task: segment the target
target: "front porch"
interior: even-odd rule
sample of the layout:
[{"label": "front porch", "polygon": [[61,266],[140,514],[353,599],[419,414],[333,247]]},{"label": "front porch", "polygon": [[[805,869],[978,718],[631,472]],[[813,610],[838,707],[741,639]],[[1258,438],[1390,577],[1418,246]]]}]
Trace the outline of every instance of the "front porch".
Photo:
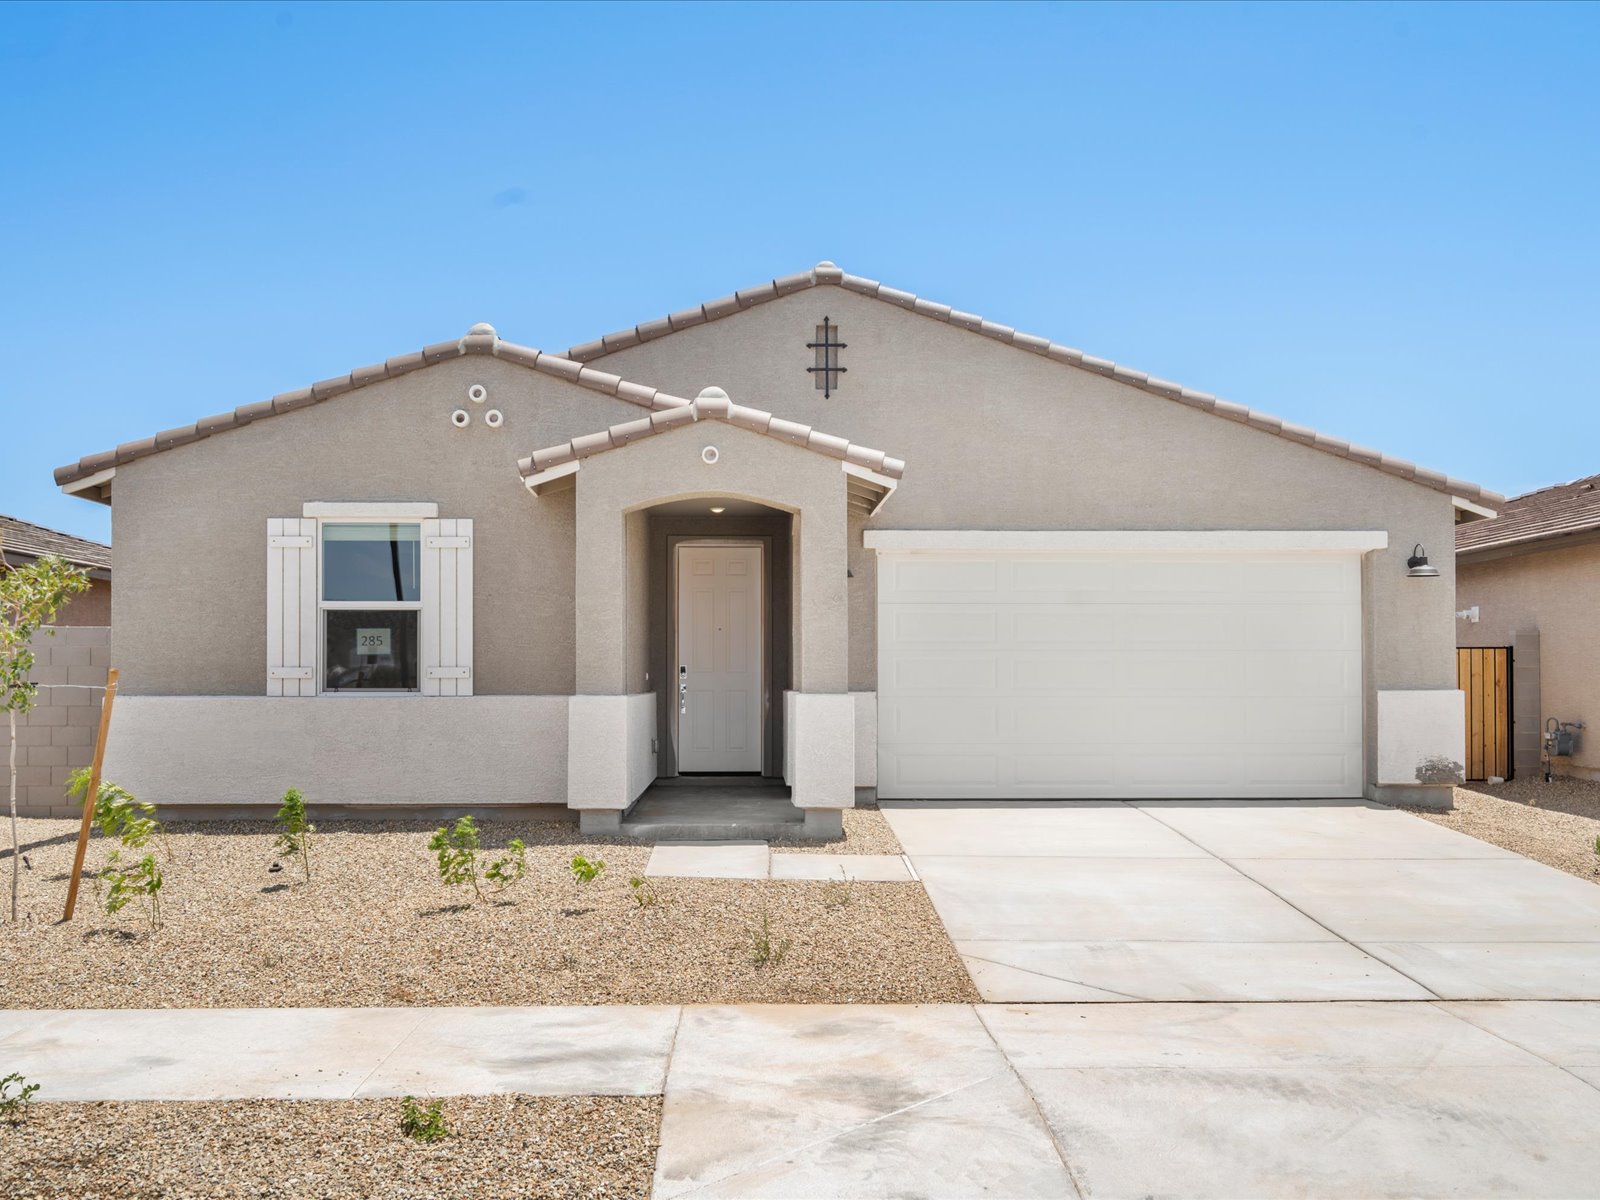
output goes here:
[{"label": "front porch", "polygon": [[857,701],[848,691],[850,517],[868,515],[891,494],[903,465],[880,454],[730,403],[723,393],[709,388],[693,404],[540,452],[523,463],[528,489],[574,505],[576,687],[569,713],[567,802],[586,833],[697,839],[836,838],[855,799]]},{"label": "front porch", "polygon": [[767,841],[771,839],[829,835],[807,829],[806,814],[792,804],[792,790],[780,780],[739,776],[682,776],[657,779],[623,816],[618,830],[622,835],[648,841],[675,840],[708,841]]}]

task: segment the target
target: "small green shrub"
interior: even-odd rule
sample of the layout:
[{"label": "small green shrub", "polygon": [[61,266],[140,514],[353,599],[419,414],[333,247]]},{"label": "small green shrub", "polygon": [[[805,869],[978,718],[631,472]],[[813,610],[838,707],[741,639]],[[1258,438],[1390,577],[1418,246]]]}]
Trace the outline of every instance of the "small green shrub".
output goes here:
[{"label": "small green shrub", "polygon": [[418,1104],[414,1096],[407,1095],[402,1099],[401,1130],[404,1135],[422,1143],[438,1142],[449,1136],[450,1131],[442,1113],[442,1100],[434,1100],[424,1108]]},{"label": "small green shrub", "polygon": [[274,843],[276,849],[281,855],[298,860],[304,872],[305,881],[309,884],[311,877],[311,841],[316,827],[309,822],[303,795],[298,789],[290,788],[285,793],[274,818],[279,830]]},{"label": "small green shrub", "polygon": [[593,883],[606,868],[605,862],[599,859],[591,860],[580,854],[576,854],[570,862],[570,870],[578,884],[585,885]]},{"label": "small green shrub", "polygon": [[763,967],[781,965],[792,945],[792,938],[775,936],[768,911],[763,906],[759,918],[750,928],[752,943],[752,957],[755,965]]},{"label": "small green shrub", "polygon": [[161,928],[160,892],[164,885],[164,879],[153,854],[145,854],[135,862],[125,863],[119,850],[109,852],[105,865],[95,878],[97,895],[105,888],[103,903],[106,914],[114,914],[138,897],[144,897],[147,918],[152,934]]},{"label": "small green shrub", "polygon": [[[156,818],[154,806],[139,801],[119,785],[102,779],[95,802],[93,824],[104,837],[117,839],[121,847],[110,851],[102,868],[93,875],[95,891],[107,914],[115,914],[136,898],[143,898],[146,915],[152,934],[162,927],[160,894],[164,884],[164,876],[153,853],[148,852],[134,859],[125,858],[123,851],[143,850],[157,838],[169,859],[171,854],[162,825]],[[69,776],[68,794],[86,802],[91,770],[85,766]]]},{"label": "small green shrub", "polygon": [[40,1091],[40,1085],[27,1083],[24,1076],[18,1073],[11,1073],[0,1079],[0,1118],[10,1122],[19,1121],[25,1117],[33,1095]]},{"label": "small green shrub", "polygon": [[634,876],[629,879],[631,894],[637,906],[641,909],[653,908],[658,902],[659,896],[650,880],[641,876]]},{"label": "small green shrub", "polygon": [[[479,857],[479,836],[475,820],[470,815],[459,818],[453,827],[442,827],[435,832],[428,845],[436,854],[440,879],[446,886],[471,886],[477,899],[481,900],[504,891],[522,880],[526,874],[525,843],[520,839],[513,839],[508,843],[506,854],[489,862],[480,872]],[[484,879],[495,885],[486,892],[482,885]]]}]

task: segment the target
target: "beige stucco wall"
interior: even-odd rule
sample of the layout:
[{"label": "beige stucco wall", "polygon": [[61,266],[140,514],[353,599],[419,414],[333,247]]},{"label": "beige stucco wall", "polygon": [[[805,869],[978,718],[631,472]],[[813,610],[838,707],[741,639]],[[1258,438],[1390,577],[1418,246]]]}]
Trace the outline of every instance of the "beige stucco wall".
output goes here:
[{"label": "beige stucco wall", "polygon": [[[572,496],[535,500],[522,486],[515,462],[535,449],[642,414],[638,407],[498,359],[474,356],[458,359],[119,467],[115,481],[113,651],[127,694],[262,694],[265,690],[266,520],[299,515],[304,501],[435,501],[442,516],[475,519],[475,691],[479,694],[568,694],[574,690]],[[473,424],[459,431],[447,419],[458,406],[473,412]],[[488,429],[481,417],[492,406],[506,415],[502,429]],[[471,383],[483,383],[490,395],[482,406],[466,401]]]},{"label": "beige stucco wall", "polygon": [[[619,694],[630,690],[626,671],[636,633],[627,593],[616,586],[629,558],[629,513],[690,495],[751,499],[799,515],[795,523],[793,567],[795,688],[809,693],[847,691],[846,480],[839,461],[720,421],[705,421],[677,428],[583,460],[576,479],[577,530],[577,691],[587,694]],[[720,455],[715,465],[702,461],[702,450],[715,445]]]},{"label": "beige stucco wall", "polygon": [[[1549,716],[1565,721],[1584,721],[1591,727],[1582,734],[1578,753],[1569,760],[1556,760],[1557,771],[1584,774],[1600,773],[1600,541],[1574,547],[1531,552],[1487,561],[1468,559],[1457,564],[1457,608],[1479,607],[1480,620],[1475,624],[1460,620],[1456,626],[1459,646],[1514,646],[1516,635],[1536,632],[1539,636],[1540,727]],[[1538,761],[1523,762],[1519,752],[1518,774],[1533,774]]]},{"label": "beige stucco wall", "polygon": [[[1124,529],[1385,529],[1391,546],[1365,557],[1363,580],[1368,778],[1375,778],[1377,691],[1454,688],[1453,508],[1446,494],[839,288],[812,289],[603,357],[595,365],[690,397],[709,384],[724,388],[736,403],[764,408],[907,460],[905,478],[882,512],[870,522],[852,521],[849,531],[849,688],[866,692],[876,688],[875,555],[861,545],[863,528]],[[803,347],[826,314],[839,326],[847,375],[829,400],[805,372],[814,354]],[[1407,579],[1405,561],[1417,541],[1427,546],[1440,579]]]}]

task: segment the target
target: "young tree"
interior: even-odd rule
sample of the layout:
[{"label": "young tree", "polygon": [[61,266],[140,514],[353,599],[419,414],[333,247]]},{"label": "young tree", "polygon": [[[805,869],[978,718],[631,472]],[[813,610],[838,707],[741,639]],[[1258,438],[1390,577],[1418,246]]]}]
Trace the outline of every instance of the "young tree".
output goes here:
[{"label": "young tree", "polygon": [[38,686],[27,678],[34,664],[31,641],[71,597],[89,588],[88,573],[54,556],[43,556],[29,564],[13,568],[7,564],[0,545],[0,708],[8,713],[10,737],[10,819],[12,839],[11,921],[18,921],[21,859],[17,809],[17,716],[32,711]]}]

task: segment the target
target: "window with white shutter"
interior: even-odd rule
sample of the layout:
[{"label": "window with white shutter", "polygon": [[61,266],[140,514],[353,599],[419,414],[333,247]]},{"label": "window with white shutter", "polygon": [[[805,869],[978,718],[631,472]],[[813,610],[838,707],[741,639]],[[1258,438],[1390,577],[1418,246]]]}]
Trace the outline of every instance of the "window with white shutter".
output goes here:
[{"label": "window with white shutter", "polygon": [[307,503],[307,517],[272,519],[268,531],[268,695],[294,696],[323,694],[406,693],[440,696],[472,696],[472,521],[465,519],[414,518],[437,510],[431,505]]}]

